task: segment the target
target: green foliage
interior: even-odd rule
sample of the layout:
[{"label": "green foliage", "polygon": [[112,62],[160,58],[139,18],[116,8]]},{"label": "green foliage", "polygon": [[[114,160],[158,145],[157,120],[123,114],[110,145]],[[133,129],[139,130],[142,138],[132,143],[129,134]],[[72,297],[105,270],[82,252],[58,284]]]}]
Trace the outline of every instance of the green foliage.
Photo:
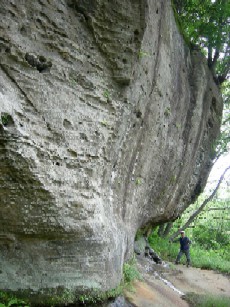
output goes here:
[{"label": "green foliage", "polygon": [[[225,249],[218,250],[209,248],[208,250],[204,248],[201,244],[199,244],[193,239],[190,251],[191,256],[192,266],[207,269],[211,269],[216,270],[221,272],[230,273],[230,260],[228,254]],[[152,247],[159,255],[162,258],[169,261],[175,261],[177,255],[179,251],[179,242],[169,243],[169,239],[160,237],[154,232],[149,238],[149,242]],[[186,259],[185,257],[181,259],[181,263],[186,263]],[[189,238],[192,237],[188,234]]]},{"label": "green foliage", "polygon": [[95,304],[101,301],[102,301],[102,296],[100,292],[96,292],[96,290],[94,293],[90,294],[83,294],[79,296],[78,300],[85,305],[90,304]]},{"label": "green foliage", "polygon": [[225,296],[217,296],[208,294],[204,295],[200,295],[196,293],[189,293],[185,295],[185,300],[189,302],[191,306],[208,307],[229,307],[230,305],[230,298]]},{"label": "green foliage", "polygon": [[123,278],[121,282],[116,288],[109,290],[105,292],[102,292],[96,289],[91,291],[90,293],[85,293],[81,295],[78,297],[78,301],[84,304],[84,305],[95,304],[95,306],[98,306],[98,304],[111,298],[114,298],[120,295],[125,291],[123,290],[128,290],[132,289],[132,282],[138,279],[141,279],[141,276],[137,269],[136,265],[136,261],[134,257],[124,264],[123,269]]},{"label": "green foliage", "polygon": [[136,185],[140,185],[142,183],[142,179],[140,178],[136,178]]},{"label": "green foliage", "polygon": [[196,245],[191,247],[191,253],[190,251],[193,266],[198,267],[205,269],[211,269],[216,270],[221,272],[230,273],[230,261],[227,260],[222,257],[222,255],[215,250],[212,249],[208,250],[204,250],[201,245],[195,244]]},{"label": "green foliage", "polygon": [[171,108],[169,107],[167,107],[164,112],[164,115],[167,117],[171,115]]},{"label": "green foliage", "polygon": [[[193,260],[193,264],[198,267],[212,268],[224,272],[230,272],[230,238],[229,234],[230,224],[229,214],[230,210],[230,203],[229,198],[220,199],[216,198],[209,202],[197,218],[193,222],[187,230],[186,228],[186,233],[193,243],[191,249],[191,253]],[[172,233],[180,227],[186,221],[193,211],[197,209],[206,197],[202,194],[198,199],[198,201],[188,208],[184,213],[181,218],[174,223],[174,229],[172,229]],[[221,194],[228,195],[226,190],[223,190]]]},{"label": "green foliage", "polygon": [[74,77],[70,77],[70,79],[69,80],[73,87],[75,87],[77,83],[77,81]]},{"label": "green foliage", "polygon": [[169,184],[172,185],[176,182],[177,178],[176,175],[172,175],[169,180]]},{"label": "green foliage", "polygon": [[181,124],[180,123],[176,123],[175,125],[178,130],[181,129]]},{"label": "green foliage", "polygon": [[[230,238],[229,234],[230,224],[229,214],[230,210],[230,202],[228,198],[222,199],[215,198],[206,205],[206,206],[186,231],[188,235],[194,243],[200,245],[205,251],[214,250],[223,257],[230,260]],[[188,217],[197,209],[204,200],[205,196],[201,195],[198,199],[197,202],[190,206],[183,214],[181,218],[174,222],[174,228],[172,229],[172,233],[178,229],[182,225],[187,221]],[[228,191],[222,190],[221,194],[225,193],[227,195]]]},{"label": "green foliage", "polygon": [[11,295],[6,292],[4,292],[0,291],[0,307],[9,307],[13,306],[18,307],[29,307],[28,303],[25,302],[25,301],[15,297]]},{"label": "green foliage", "polygon": [[168,242],[170,241],[166,238],[159,237],[156,232],[153,232],[148,238],[148,239],[150,245],[162,259],[172,261],[174,261],[178,253],[179,244],[173,244]]},{"label": "green foliage", "polygon": [[124,282],[125,284],[129,284],[133,282],[133,281],[137,279],[140,280],[141,278],[141,276],[138,270],[137,269],[136,265],[136,261],[134,257],[131,260],[124,264],[123,269],[123,274]]},{"label": "green foliage", "polygon": [[138,56],[140,57],[138,58],[148,57],[151,55],[147,52],[143,50],[140,50]]},{"label": "green foliage", "polygon": [[200,226],[193,229],[193,231],[192,236],[197,239],[195,239],[197,243],[203,247],[203,249],[209,250],[211,249],[215,250],[219,250],[222,248],[227,247],[230,243],[229,235],[226,233],[224,233],[217,229],[210,227],[210,228],[205,225],[200,225]]},{"label": "green foliage", "polygon": [[110,94],[108,90],[105,90],[103,93],[103,95],[107,100],[110,96]]},{"label": "green foliage", "polygon": [[101,123],[101,125],[106,126],[104,127],[108,126],[108,124],[107,120],[102,120]]},{"label": "green foliage", "polygon": [[94,289],[88,293],[86,293],[82,294],[77,297],[77,302],[81,303],[87,306],[90,305],[90,306],[92,305],[99,306],[99,303],[101,306],[101,303],[109,299],[114,298],[122,294],[123,289],[122,285],[120,285],[115,288],[104,292],[103,292],[97,289]]},{"label": "green foliage", "polygon": [[1,120],[3,125],[5,126],[9,123],[10,117],[8,114],[5,113],[1,115]]},{"label": "green foliage", "polygon": [[230,31],[229,19],[230,13],[230,6],[228,0],[220,0],[216,1],[208,0],[173,0],[174,7],[176,11],[176,19],[183,31],[185,37],[188,37],[192,44],[199,45],[207,55],[209,67],[213,70],[213,72],[219,76],[223,76],[221,82],[225,79],[229,71],[229,61],[230,57],[229,50],[229,39],[228,35]]},{"label": "green foliage", "polygon": [[50,307],[57,305],[64,304],[62,303],[68,304],[73,303],[75,300],[75,296],[73,292],[69,290],[65,290],[60,294],[58,294],[54,295],[48,299],[45,303],[48,306],[52,306]]},{"label": "green foliage", "polygon": [[[122,294],[126,290],[131,290],[133,281],[138,280],[136,279],[141,279],[141,276],[137,269],[135,256],[123,265],[123,277],[121,283],[115,288],[104,292],[97,289],[93,289],[88,292],[81,294],[77,296],[74,292],[66,290],[59,294],[54,295],[50,298],[44,299],[42,302],[43,305],[48,306],[65,306],[62,304],[69,304],[78,303],[86,305],[93,305],[98,306],[109,299],[117,297]],[[25,301],[10,294],[6,292],[0,291],[0,307],[9,307],[13,306],[18,307],[29,307],[29,303],[25,302]]]},{"label": "green foliage", "polygon": [[172,0],[171,1],[171,2],[174,13],[175,20],[179,31],[180,31],[180,33],[183,37],[185,42],[190,49],[191,47],[191,43],[190,39],[187,34],[185,30],[184,29],[183,25],[179,16],[179,14],[175,4],[174,5],[174,1],[175,3],[178,1]]}]

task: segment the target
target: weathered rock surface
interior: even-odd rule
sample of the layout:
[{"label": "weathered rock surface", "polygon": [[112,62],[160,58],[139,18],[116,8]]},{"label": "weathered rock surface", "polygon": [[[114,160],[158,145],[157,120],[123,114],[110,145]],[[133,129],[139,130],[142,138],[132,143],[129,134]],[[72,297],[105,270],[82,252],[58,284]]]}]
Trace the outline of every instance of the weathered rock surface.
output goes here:
[{"label": "weathered rock surface", "polygon": [[0,21],[0,110],[1,114],[0,215],[0,288],[13,290],[28,289],[35,292],[47,289],[66,289],[71,291],[95,288],[103,291],[115,287],[120,281],[123,263],[133,251],[133,241],[137,229],[149,223],[155,224],[174,219],[193,201],[203,188],[210,170],[213,144],[219,132],[222,110],[220,94],[207,67],[205,58],[196,50],[190,51],[185,45],[176,25],[170,1],[142,0],[113,1],[99,0],[49,0],[29,1],[1,0]]}]

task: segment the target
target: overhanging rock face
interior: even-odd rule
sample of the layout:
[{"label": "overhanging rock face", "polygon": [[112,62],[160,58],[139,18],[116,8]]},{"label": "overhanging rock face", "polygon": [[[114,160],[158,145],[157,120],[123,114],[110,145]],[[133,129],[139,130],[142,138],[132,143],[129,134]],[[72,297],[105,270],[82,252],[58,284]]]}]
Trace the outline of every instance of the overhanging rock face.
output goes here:
[{"label": "overhanging rock face", "polygon": [[13,290],[28,289],[35,291],[60,288],[72,290],[97,288],[103,291],[114,287],[120,282],[123,262],[132,254],[134,237],[137,229],[149,223],[155,224],[174,219],[193,201],[203,188],[210,170],[213,144],[219,132],[222,110],[220,94],[207,67],[205,58],[197,50],[189,51],[177,29],[170,1],[142,0],[91,1],[83,0],[52,0],[26,1],[2,0],[0,15],[1,43],[0,83],[1,141],[0,188],[0,288]]}]

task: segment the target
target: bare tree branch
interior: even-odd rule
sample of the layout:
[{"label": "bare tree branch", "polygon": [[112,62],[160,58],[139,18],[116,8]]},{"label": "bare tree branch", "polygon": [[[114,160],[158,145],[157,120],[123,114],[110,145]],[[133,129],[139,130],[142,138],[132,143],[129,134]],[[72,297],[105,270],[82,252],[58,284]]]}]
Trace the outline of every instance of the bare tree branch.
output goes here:
[{"label": "bare tree branch", "polygon": [[230,168],[230,164],[224,171],[218,181],[218,183],[217,185],[209,197],[204,200],[204,201],[198,209],[191,215],[186,223],[177,231],[171,235],[170,240],[174,240],[173,239],[178,236],[181,230],[185,230],[194,220],[200,213],[209,201],[214,197],[217,192],[218,189],[220,185],[223,180],[226,173]]}]

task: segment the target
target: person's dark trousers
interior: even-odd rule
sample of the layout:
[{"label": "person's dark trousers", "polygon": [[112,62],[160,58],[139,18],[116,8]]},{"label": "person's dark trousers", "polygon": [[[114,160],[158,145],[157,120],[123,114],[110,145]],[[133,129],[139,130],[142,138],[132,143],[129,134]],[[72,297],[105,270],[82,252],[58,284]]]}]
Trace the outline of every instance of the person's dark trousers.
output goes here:
[{"label": "person's dark trousers", "polygon": [[187,261],[187,265],[190,265],[190,254],[189,249],[187,250],[180,250],[179,254],[177,256],[176,260],[176,264],[177,264],[179,263],[181,258],[183,254],[185,254]]}]

